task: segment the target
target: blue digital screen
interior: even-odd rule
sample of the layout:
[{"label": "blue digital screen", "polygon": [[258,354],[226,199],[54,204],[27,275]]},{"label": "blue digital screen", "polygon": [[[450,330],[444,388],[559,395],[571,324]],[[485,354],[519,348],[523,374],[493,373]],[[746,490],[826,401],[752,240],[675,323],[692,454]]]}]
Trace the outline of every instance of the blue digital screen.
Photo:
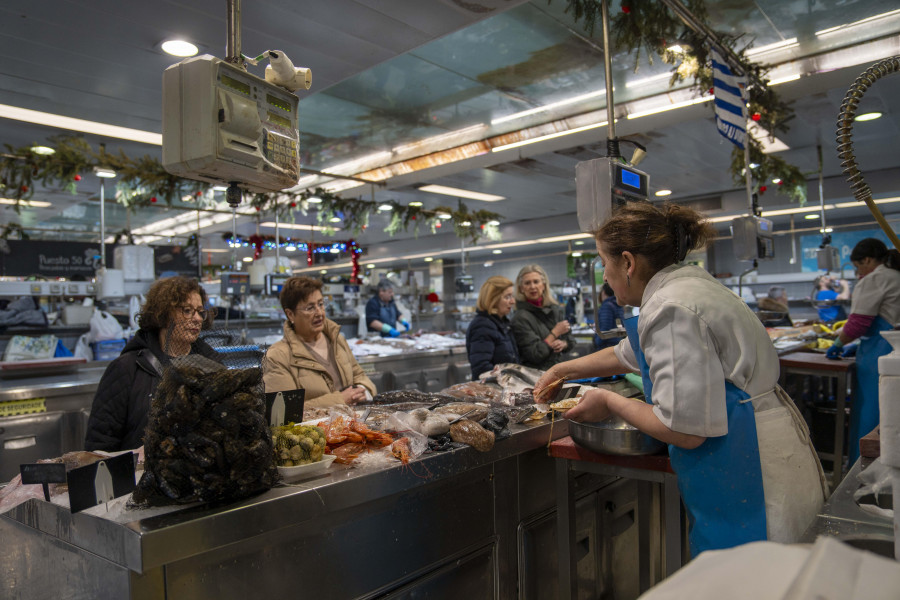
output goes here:
[{"label": "blue digital screen", "polygon": [[640,176],[636,173],[629,171],[625,169],[620,169],[622,183],[636,189],[641,189],[641,185]]},{"label": "blue digital screen", "polygon": [[765,220],[760,220],[759,222],[759,226],[760,230],[764,231],[768,231],[769,229],[769,222]]}]

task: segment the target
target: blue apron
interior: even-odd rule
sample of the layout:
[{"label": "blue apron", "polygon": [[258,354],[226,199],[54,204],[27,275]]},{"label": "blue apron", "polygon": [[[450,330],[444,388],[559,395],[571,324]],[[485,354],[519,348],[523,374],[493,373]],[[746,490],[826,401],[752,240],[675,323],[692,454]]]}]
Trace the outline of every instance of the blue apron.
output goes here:
[{"label": "blue apron", "polygon": [[[728,435],[707,438],[698,448],[688,450],[669,444],[668,448],[672,467],[677,476],[679,490],[689,516],[690,530],[689,536],[691,556],[696,557],[701,551],[730,548],[744,543],[767,540],[765,502],[754,411],[748,394],[726,381],[726,400],[728,420]],[[640,365],[646,403],[651,403],[652,382],[649,376],[649,369],[638,338],[637,325],[638,316],[623,321],[630,343]]]},{"label": "blue apron", "polygon": [[[393,328],[396,328],[399,315],[399,311],[394,301],[393,300],[387,304],[385,304],[379,301],[379,320],[383,323],[387,324]],[[381,332],[381,337],[387,337],[388,333]]]},{"label": "blue apron", "polygon": [[891,352],[891,346],[885,338],[880,335],[881,331],[892,330],[893,326],[882,317],[877,316],[859,342],[856,354],[856,371],[849,429],[849,446],[848,450],[849,466],[853,465],[859,457],[859,439],[874,429],[879,423],[879,387],[878,358]]}]

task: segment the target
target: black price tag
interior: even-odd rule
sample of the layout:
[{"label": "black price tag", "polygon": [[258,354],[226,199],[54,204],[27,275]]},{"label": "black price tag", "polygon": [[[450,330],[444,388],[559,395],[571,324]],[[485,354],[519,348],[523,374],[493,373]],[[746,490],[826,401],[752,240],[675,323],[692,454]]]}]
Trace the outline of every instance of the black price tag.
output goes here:
[{"label": "black price tag", "polygon": [[303,421],[303,414],[305,395],[305,389],[297,389],[288,391],[265,393],[266,407],[266,418],[270,426],[278,426],[283,425],[288,422],[298,423]]},{"label": "black price tag", "polygon": [[37,463],[33,464],[20,464],[21,479],[23,484],[41,484],[43,489],[45,500],[49,502],[50,500],[48,484],[53,483],[66,483],[66,477],[65,465],[60,463]]},{"label": "black price tag", "polygon": [[135,487],[135,466],[134,453],[127,452],[117,456],[101,460],[95,463],[69,471],[68,476],[70,507],[72,513],[78,512],[99,504],[111,501],[115,498],[131,493]]}]

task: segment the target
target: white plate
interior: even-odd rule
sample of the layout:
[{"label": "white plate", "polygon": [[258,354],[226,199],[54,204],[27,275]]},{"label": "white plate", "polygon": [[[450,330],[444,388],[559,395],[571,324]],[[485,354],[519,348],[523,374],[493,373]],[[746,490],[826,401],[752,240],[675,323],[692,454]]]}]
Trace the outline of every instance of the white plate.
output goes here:
[{"label": "white plate", "polygon": [[287,467],[279,466],[277,468],[279,473],[285,481],[292,480],[324,472],[331,464],[337,456],[325,454],[321,461],[304,465]]}]

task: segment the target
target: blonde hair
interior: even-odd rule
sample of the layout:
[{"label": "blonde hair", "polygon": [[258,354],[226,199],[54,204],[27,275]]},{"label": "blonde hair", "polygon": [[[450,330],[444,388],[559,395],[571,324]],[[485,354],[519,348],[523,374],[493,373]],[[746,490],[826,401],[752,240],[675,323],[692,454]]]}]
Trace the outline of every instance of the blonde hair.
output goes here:
[{"label": "blonde hair", "polygon": [[477,310],[492,314],[497,314],[499,302],[504,291],[508,288],[513,286],[513,282],[502,276],[492,276],[485,281],[479,292],[476,306]]},{"label": "blonde hair", "polygon": [[516,299],[520,301],[525,301],[525,297],[521,290],[523,278],[530,273],[535,273],[539,274],[544,284],[543,297],[543,305],[549,305],[558,304],[551,294],[549,280],[547,274],[543,268],[536,264],[531,264],[523,267],[519,272],[516,279]]}]

